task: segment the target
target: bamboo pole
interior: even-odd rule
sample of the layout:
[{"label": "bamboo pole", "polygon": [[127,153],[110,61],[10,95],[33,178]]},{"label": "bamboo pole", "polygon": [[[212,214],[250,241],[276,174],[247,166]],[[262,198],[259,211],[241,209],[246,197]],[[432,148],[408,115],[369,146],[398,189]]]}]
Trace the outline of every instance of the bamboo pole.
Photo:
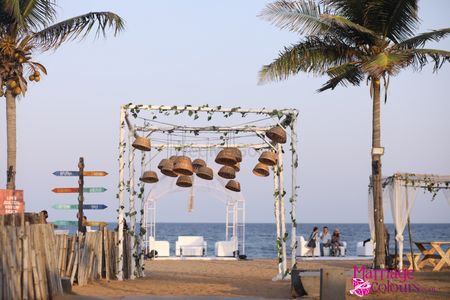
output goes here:
[{"label": "bamboo pole", "polygon": [[281,144],[278,144],[278,160],[277,162],[279,170],[279,188],[280,208],[280,215],[281,231],[282,241],[281,239],[282,251],[282,263],[283,279],[287,273],[286,248],[286,232],[285,219],[284,196],[285,192],[284,187],[284,180],[283,159],[282,148]]},{"label": "bamboo pole", "polygon": [[298,142],[297,135],[297,114],[292,119],[290,127],[291,127],[291,153],[292,159],[291,166],[292,170],[291,179],[291,200],[290,198],[291,208],[290,214],[291,218],[291,270],[296,268],[296,264],[297,236],[296,230],[297,230],[296,210],[297,196],[297,179],[298,157],[297,146]]},{"label": "bamboo pole", "polygon": [[[140,209],[140,218],[139,229],[140,227],[138,238],[139,262],[138,277],[145,277],[144,266],[144,257],[145,245],[143,245],[143,238],[145,234],[145,199],[144,195],[145,191],[145,184],[141,181],[139,181],[139,189]],[[141,150],[141,178],[145,170],[145,165],[146,153]]]},{"label": "bamboo pole", "polygon": [[278,266],[278,275],[281,276],[282,274],[282,260],[281,239],[282,241],[281,232],[280,221],[279,198],[278,194],[280,193],[279,188],[278,170],[278,166],[276,164],[273,168],[274,188],[274,211],[276,227],[277,236],[276,243],[277,250]]},{"label": "bamboo pole", "polygon": [[132,262],[130,266],[130,279],[135,279],[137,274],[136,273],[136,265],[138,256],[137,251],[137,245],[135,240],[136,230],[136,219],[135,196],[135,186],[134,182],[135,172],[134,164],[135,152],[132,146],[134,135],[134,130],[129,130],[128,141],[128,155],[129,153],[128,160],[129,178],[128,182],[129,198],[129,208],[131,240],[131,258]]},{"label": "bamboo pole", "polygon": [[152,143],[151,148],[158,150],[171,149],[178,149],[189,148],[200,149],[223,148],[231,147],[236,148],[248,148],[257,150],[264,149],[271,149],[272,147],[264,143],[259,143],[251,144],[253,143],[245,144],[240,144],[236,143],[232,144],[231,143],[222,145],[223,144],[197,144],[193,143],[179,144],[173,143],[175,144],[168,144],[170,145],[160,143],[160,144],[156,143]]},{"label": "bamboo pole", "polygon": [[124,181],[124,171],[125,163],[124,159],[125,151],[125,123],[126,109],[122,107],[120,114],[120,120],[119,153],[119,189],[118,198],[119,202],[118,215],[118,239],[117,243],[118,251],[116,275],[118,281],[123,281],[123,243],[124,237],[123,233],[124,223],[123,225],[124,217],[124,208],[125,210],[124,201],[125,184]]}]

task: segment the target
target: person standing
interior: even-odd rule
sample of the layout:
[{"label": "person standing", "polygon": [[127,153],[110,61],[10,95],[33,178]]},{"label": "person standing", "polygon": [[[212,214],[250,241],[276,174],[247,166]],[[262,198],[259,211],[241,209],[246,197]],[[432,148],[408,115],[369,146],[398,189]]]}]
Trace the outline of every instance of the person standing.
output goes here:
[{"label": "person standing", "polygon": [[319,239],[320,253],[321,256],[324,256],[324,247],[329,247],[331,243],[331,235],[329,234],[329,230],[327,226],[324,226],[322,231],[319,235]]},{"label": "person standing", "polygon": [[311,257],[312,256],[314,255],[314,251],[317,246],[318,236],[319,232],[318,231],[318,227],[316,226],[314,226],[313,230],[310,236],[307,244],[307,248],[309,248],[309,249],[306,254],[308,256],[309,253]]}]

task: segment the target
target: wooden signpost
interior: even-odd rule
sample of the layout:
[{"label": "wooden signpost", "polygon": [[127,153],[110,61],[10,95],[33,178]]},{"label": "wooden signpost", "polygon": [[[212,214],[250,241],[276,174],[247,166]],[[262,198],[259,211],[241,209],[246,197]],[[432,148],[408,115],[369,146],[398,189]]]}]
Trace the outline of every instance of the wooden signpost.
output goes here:
[{"label": "wooden signpost", "polygon": [[57,204],[52,207],[58,209],[78,209],[78,221],[59,221],[63,222],[58,225],[68,225],[73,224],[69,222],[74,222],[78,224],[78,231],[82,232],[82,227],[87,225],[83,223],[84,215],[83,210],[88,209],[99,210],[107,208],[107,206],[103,204],[84,204],[84,193],[101,193],[106,191],[107,189],[103,187],[84,187],[84,176],[105,176],[109,174],[104,171],[84,171],[84,158],[80,156],[78,166],[78,171],[57,171],[53,172],[53,175],[58,176],[68,177],[70,176],[74,177],[78,177],[78,188],[55,188],[51,190],[55,193],[78,193],[78,204],[71,205],[69,204]]}]

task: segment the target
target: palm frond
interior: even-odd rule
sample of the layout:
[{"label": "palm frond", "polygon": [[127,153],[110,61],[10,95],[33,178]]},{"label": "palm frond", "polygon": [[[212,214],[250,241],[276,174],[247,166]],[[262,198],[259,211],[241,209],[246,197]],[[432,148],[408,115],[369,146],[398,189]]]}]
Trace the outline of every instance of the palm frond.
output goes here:
[{"label": "palm frond", "polygon": [[315,3],[315,1],[310,0],[290,1],[281,0],[268,4],[264,10],[258,16],[270,22],[281,29],[287,29],[293,32],[296,32],[300,34],[315,34],[331,29],[328,23],[320,19],[321,11],[322,11],[319,5]]},{"label": "palm frond", "polygon": [[50,24],[55,21],[56,17],[56,12],[55,8],[56,4],[56,0],[24,0],[22,2],[21,13],[26,23],[30,27],[35,31],[39,30],[46,27]]},{"label": "palm frond", "polygon": [[1,20],[2,23],[13,24],[17,24],[21,25],[24,23],[23,18],[21,13],[20,2],[21,1],[13,0],[2,0],[0,3],[0,7],[1,11],[4,16]]},{"label": "palm frond", "polygon": [[394,46],[393,45],[394,48],[403,49],[412,49],[420,47],[424,47],[427,42],[431,42],[432,41],[437,42],[446,37],[450,34],[450,28],[445,28],[443,29],[435,30],[428,32],[422,33],[418,35],[403,41],[402,41]]},{"label": "palm frond", "polygon": [[333,89],[339,84],[344,86],[351,85],[357,86],[363,81],[365,76],[363,72],[359,68],[356,63],[348,63],[346,64],[340,65],[333,68],[328,69],[327,74],[331,77],[321,88],[316,91],[318,92],[322,92],[329,89]]},{"label": "palm frond", "polygon": [[403,40],[413,36],[419,25],[418,8],[418,0],[376,0],[367,2],[368,8],[368,16],[372,18],[371,20],[378,31],[391,40],[396,43],[401,40]]},{"label": "palm frond", "polygon": [[422,49],[410,49],[413,56],[412,66],[414,70],[419,71],[423,69],[423,67],[430,63],[430,59],[434,63],[433,68],[433,72],[437,72],[442,66],[446,62],[450,63],[450,51],[441,50],[433,49],[426,49],[420,48]]},{"label": "palm frond", "polygon": [[367,73],[374,78],[378,78],[383,76],[386,74],[392,75],[396,75],[401,69],[407,66],[411,63],[411,53],[403,52],[399,52],[382,52],[372,56],[367,59],[361,63],[361,70]]},{"label": "palm frond", "polygon": [[76,17],[57,23],[34,34],[33,39],[39,46],[45,50],[53,48],[54,49],[58,48],[62,43],[79,38],[82,39],[86,37],[97,23],[96,36],[97,37],[101,34],[105,35],[108,28],[114,29],[114,36],[124,28],[124,21],[116,14],[109,12],[92,12],[87,14]]},{"label": "palm frond", "polygon": [[309,36],[303,41],[290,47],[285,47],[285,49],[279,53],[279,57],[270,64],[263,66],[259,74],[259,82],[262,83],[269,81],[285,80],[290,76],[302,72],[309,72],[318,75],[324,74],[328,68],[354,61],[362,53],[332,36],[323,37],[313,36]]},{"label": "palm frond", "polygon": [[366,27],[368,25],[365,18],[367,6],[367,0],[322,0],[326,6],[332,8],[336,15],[342,16],[354,23],[359,24]]}]

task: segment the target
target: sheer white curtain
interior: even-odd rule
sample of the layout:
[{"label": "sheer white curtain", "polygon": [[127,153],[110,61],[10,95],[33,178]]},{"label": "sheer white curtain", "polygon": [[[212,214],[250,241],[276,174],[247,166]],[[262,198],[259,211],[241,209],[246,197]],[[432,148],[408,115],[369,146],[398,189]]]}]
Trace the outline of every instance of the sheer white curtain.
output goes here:
[{"label": "sheer white curtain", "polygon": [[450,205],[450,189],[442,189],[445,196],[449,205]]},{"label": "sheer white curtain", "polygon": [[[397,232],[395,239],[397,243],[399,252],[399,257],[402,258],[403,256],[403,244],[404,238],[403,234],[405,227],[407,223],[408,217],[414,204],[417,188],[412,186],[407,186],[405,182],[401,180],[394,179],[392,184],[389,185],[390,198],[391,202],[391,208],[394,225]],[[401,258],[399,261],[399,269],[403,269],[403,261]]]}]

